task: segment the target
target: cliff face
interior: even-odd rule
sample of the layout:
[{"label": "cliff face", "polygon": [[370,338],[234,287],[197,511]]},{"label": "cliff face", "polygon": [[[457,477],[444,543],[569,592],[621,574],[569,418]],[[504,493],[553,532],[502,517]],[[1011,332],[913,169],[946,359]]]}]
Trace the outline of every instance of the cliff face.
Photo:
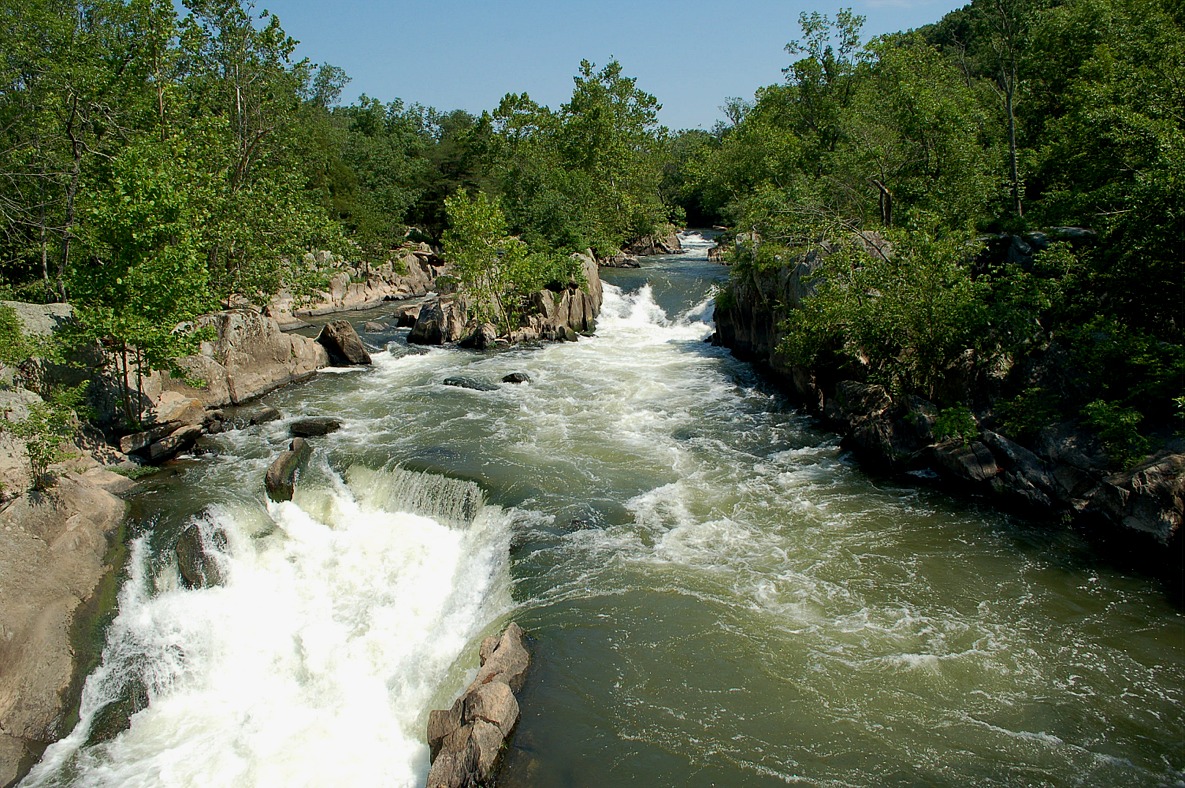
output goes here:
[{"label": "cliff face", "polygon": [[799,404],[843,435],[843,445],[871,470],[892,474],[915,472],[937,479],[952,491],[984,497],[1004,508],[1027,515],[1068,520],[1108,543],[1108,551],[1124,553],[1164,574],[1179,597],[1185,585],[1182,553],[1185,546],[1185,447],[1172,445],[1133,468],[1115,471],[1095,436],[1072,421],[1047,425],[1035,438],[1023,442],[993,430],[987,422],[978,423],[978,433],[963,440],[935,438],[938,409],[935,404],[917,396],[891,396],[883,387],[852,377],[854,373],[831,368],[795,368],[778,352],[782,322],[812,291],[806,279],[816,266],[810,260],[790,266],[749,272],[734,280],[729,293],[717,307],[715,342],[731,349],[739,357],[757,363]]}]

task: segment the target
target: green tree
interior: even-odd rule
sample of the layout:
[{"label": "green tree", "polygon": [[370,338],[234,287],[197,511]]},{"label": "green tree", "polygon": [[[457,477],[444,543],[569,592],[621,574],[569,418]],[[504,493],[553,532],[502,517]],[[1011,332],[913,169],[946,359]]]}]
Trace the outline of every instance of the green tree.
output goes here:
[{"label": "green tree", "polygon": [[201,162],[188,157],[190,152],[179,140],[162,142],[147,135],[126,147],[109,165],[89,212],[89,265],[75,267],[71,285],[77,317],[87,333],[114,349],[125,392],[125,415],[130,423],[139,423],[140,396],[133,404],[130,395],[134,367],[137,391],[141,390],[141,376],[149,371],[174,369],[176,358],[195,351],[198,338],[191,322],[217,304],[209,292],[208,273],[200,253],[195,208],[203,203],[194,195],[210,188],[209,177],[198,169]]},{"label": "green tree", "polygon": [[493,323],[503,335],[518,327],[527,312],[531,295],[548,286],[564,286],[579,274],[579,266],[569,257],[549,251],[533,251],[521,239],[511,236],[499,200],[480,193],[473,197],[459,191],[445,201],[450,226],[443,235],[445,258],[454,265],[470,315],[480,323]]}]

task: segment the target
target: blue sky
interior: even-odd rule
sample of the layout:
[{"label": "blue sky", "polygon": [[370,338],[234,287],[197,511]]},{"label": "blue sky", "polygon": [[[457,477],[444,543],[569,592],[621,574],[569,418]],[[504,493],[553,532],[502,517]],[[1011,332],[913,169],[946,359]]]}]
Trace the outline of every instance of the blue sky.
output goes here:
[{"label": "blue sky", "polygon": [[[698,0],[600,0],[596,2],[436,0],[430,3],[369,0],[256,0],[256,9],[276,13],[288,34],[301,41],[298,56],[343,67],[353,80],[342,95],[347,104],[363,93],[387,102],[396,98],[444,109],[465,109],[475,113],[494,108],[507,92],[527,92],[537,102],[556,108],[568,99],[580,59],[589,59],[599,66],[616,56],[628,76],[636,77],[640,88],[655,95],[663,105],[659,120],[671,129],[712,127],[727,96],[750,98],[758,87],[780,81],[790,59],[783,46],[798,35],[798,13],[817,10],[832,16],[841,5],[811,4],[802,0],[737,0],[727,3]],[[934,21],[963,3],[950,0],[869,0],[846,4],[867,18],[865,33],[871,35],[913,28]]]}]

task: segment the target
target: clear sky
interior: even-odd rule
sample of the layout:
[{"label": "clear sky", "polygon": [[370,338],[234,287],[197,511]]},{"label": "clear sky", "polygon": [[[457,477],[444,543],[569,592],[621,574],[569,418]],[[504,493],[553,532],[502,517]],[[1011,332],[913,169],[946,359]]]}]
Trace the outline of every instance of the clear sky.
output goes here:
[{"label": "clear sky", "polygon": [[348,104],[364,93],[385,103],[396,98],[444,109],[464,109],[476,114],[495,107],[506,92],[527,92],[536,102],[557,108],[568,99],[581,58],[602,65],[615,57],[640,88],[656,96],[663,106],[659,120],[671,129],[710,128],[721,116],[719,108],[728,96],[751,98],[758,87],[778,82],[790,60],[784,45],[798,36],[798,13],[816,10],[832,16],[843,5],[868,18],[863,31],[869,35],[921,27],[964,3],[953,0],[866,0],[833,6],[801,0],[734,0],[726,3],[701,0],[588,0],[579,3],[562,0],[435,0],[431,2],[355,0],[256,0],[256,11],[268,10],[277,15],[287,33],[301,42],[297,56],[341,66],[352,79],[341,97]]}]

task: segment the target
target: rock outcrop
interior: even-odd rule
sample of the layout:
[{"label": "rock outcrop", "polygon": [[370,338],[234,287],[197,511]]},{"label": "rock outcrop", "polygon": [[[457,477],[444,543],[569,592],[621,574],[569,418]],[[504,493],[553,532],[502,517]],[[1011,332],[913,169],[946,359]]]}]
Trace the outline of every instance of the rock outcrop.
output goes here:
[{"label": "rock outcrop", "polygon": [[294,437],[310,437],[326,435],[336,431],[342,426],[340,421],[330,417],[307,417],[292,422],[289,426],[289,434]]},{"label": "rock outcrop", "polygon": [[65,473],[50,493],[30,492],[10,503],[0,514],[0,785],[8,785],[23,775],[48,745],[67,733],[63,728],[69,705],[78,701],[72,694],[80,688],[78,656],[70,640],[78,618],[92,603],[102,580],[112,571],[107,557],[125,512],[125,503],[103,487],[125,479],[97,469],[84,475]]},{"label": "rock outcrop", "polygon": [[669,225],[661,231],[653,235],[643,236],[625,245],[622,251],[629,255],[644,256],[667,254],[675,254],[681,252],[683,248],[677,230],[674,226]]},{"label": "rock outcrop", "polygon": [[415,322],[408,338],[409,343],[429,345],[447,344],[460,341],[467,333],[464,302],[454,297],[445,297],[424,305],[417,314]]},{"label": "rock outcrop", "polygon": [[[310,303],[299,302],[286,292],[281,292],[268,305],[266,312],[284,326],[301,323],[300,318],[369,308],[387,301],[398,300],[425,295],[434,290],[436,278],[450,269],[427,243],[406,245],[393,251],[389,260],[379,265],[364,264],[345,267],[330,279],[328,289],[320,294]],[[321,255],[329,262],[327,253]]]},{"label": "rock outcrop", "polygon": [[603,288],[599,275],[597,261],[591,252],[573,256],[580,262],[583,282],[573,280],[556,290],[547,289],[534,293],[531,298],[531,309],[520,325],[501,338],[496,336],[497,330],[490,325],[467,321],[465,304],[457,296],[445,296],[425,304],[420,311],[407,341],[419,344],[444,344],[459,342],[464,346],[484,349],[501,342],[505,344],[543,340],[576,340],[579,334],[593,334],[603,299]]},{"label": "rock outcrop", "polygon": [[521,712],[515,695],[523,688],[530,660],[524,641],[525,634],[518,624],[511,622],[500,637],[487,637],[480,647],[481,666],[476,677],[448,710],[435,710],[430,713],[427,730],[432,762],[427,782],[428,788],[453,788],[492,785],[506,743],[518,721]]},{"label": "rock outcrop", "polygon": [[276,320],[249,309],[238,309],[213,314],[199,319],[199,326],[210,328],[216,337],[202,343],[198,354],[182,358],[179,364],[191,381],[201,381],[203,385],[192,385],[182,378],[159,373],[146,376],[143,386],[145,396],[155,404],[165,392],[173,392],[198,401],[207,408],[243,403],[289,383],[307,378],[330,363],[329,354],[322,345],[307,337],[282,332]]},{"label": "rock outcrop", "polygon": [[326,324],[315,340],[327,350],[330,366],[371,365],[372,359],[353,326],[347,320],[335,320]]}]

